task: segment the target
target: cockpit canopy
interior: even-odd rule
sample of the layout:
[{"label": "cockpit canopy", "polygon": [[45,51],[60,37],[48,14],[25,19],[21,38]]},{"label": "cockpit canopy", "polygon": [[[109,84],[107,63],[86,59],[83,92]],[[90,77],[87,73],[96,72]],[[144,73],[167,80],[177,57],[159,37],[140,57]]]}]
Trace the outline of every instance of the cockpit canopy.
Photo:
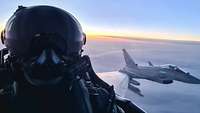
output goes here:
[{"label": "cockpit canopy", "polygon": [[[170,64],[166,64],[168,65],[163,65],[160,67],[167,69],[172,70],[177,72],[184,73],[186,74],[183,70],[178,67],[178,66]],[[188,74],[190,73],[186,73]]]},{"label": "cockpit canopy", "polygon": [[171,64],[164,64],[166,65],[161,65],[162,68],[169,69],[175,69],[179,68],[175,65]]}]

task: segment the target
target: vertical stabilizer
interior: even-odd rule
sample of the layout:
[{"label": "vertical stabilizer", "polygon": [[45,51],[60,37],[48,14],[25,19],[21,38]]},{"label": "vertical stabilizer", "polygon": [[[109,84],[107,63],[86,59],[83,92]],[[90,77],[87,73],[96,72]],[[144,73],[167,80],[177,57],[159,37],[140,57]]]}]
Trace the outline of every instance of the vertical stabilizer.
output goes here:
[{"label": "vertical stabilizer", "polygon": [[124,58],[125,60],[126,66],[130,67],[134,68],[132,67],[136,68],[137,66],[137,65],[133,60],[125,49],[122,49]]}]

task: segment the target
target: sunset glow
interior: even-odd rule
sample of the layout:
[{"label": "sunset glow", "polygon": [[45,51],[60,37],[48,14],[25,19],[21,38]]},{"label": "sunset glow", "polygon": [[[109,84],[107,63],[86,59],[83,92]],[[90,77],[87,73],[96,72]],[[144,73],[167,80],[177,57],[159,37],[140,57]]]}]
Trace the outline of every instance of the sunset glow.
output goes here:
[{"label": "sunset glow", "polygon": [[4,25],[0,23],[0,31],[2,31],[4,27]]},{"label": "sunset glow", "polygon": [[189,34],[175,34],[154,32],[137,32],[139,31],[135,32],[118,32],[112,31],[114,32],[102,31],[102,33],[99,29],[99,31],[95,31],[91,32],[92,31],[86,31],[86,34],[91,38],[93,38],[101,36],[106,36],[126,38],[129,37],[127,38],[140,39],[156,39],[169,40],[173,40],[190,41],[200,41],[200,35],[198,36],[193,35]]},{"label": "sunset glow", "polygon": [[175,40],[179,40],[200,41],[200,28],[199,30],[200,22],[200,18],[199,14],[200,8],[199,6],[200,2],[196,0],[185,1],[175,0],[171,1],[171,0],[162,1],[156,0],[149,1],[145,0],[135,0],[119,1],[109,0],[91,1],[93,0],[84,1],[76,0],[78,1],[70,0],[66,1],[62,0],[57,1],[41,0],[30,1],[24,0],[16,0],[6,1],[4,0],[0,2],[1,6],[0,13],[1,14],[0,21],[0,31],[3,27],[3,26],[16,9],[18,5],[30,6],[37,5],[49,5],[58,7],[63,9],[73,14],[81,24],[85,33],[93,37],[98,35],[105,36],[131,37],[135,38],[148,39],[160,39]]}]

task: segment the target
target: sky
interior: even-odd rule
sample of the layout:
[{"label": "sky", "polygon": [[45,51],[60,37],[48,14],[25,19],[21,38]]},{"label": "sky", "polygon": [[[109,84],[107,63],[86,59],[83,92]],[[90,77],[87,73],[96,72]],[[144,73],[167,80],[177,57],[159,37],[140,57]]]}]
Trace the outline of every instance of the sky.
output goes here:
[{"label": "sky", "polygon": [[[173,41],[156,41],[136,40],[116,39],[107,41],[100,38],[95,38],[97,39],[92,39],[87,41],[85,52],[90,56],[95,72],[106,72],[115,71],[121,69],[125,66],[125,62],[123,57],[122,48],[125,48],[130,55],[134,61],[136,63],[140,66],[148,66],[148,61],[150,61],[156,66],[167,64],[171,64],[176,65],[185,72],[189,72],[192,75],[200,79],[200,61],[199,63],[200,54],[198,54],[200,49],[200,43],[182,42],[176,43]],[[140,86],[135,86],[140,89],[144,97],[140,97],[134,93],[130,91],[127,92],[126,97],[143,109],[148,113],[199,113],[200,109],[199,104],[200,106],[200,84],[189,84],[175,81],[171,84],[161,84],[151,81],[139,79],[133,79],[140,82]]]},{"label": "sky", "polygon": [[84,31],[86,34],[93,35],[104,35],[125,36],[134,37],[163,39],[182,40],[189,40],[200,41],[200,17],[199,13],[200,9],[200,0],[31,0],[0,0],[0,29],[2,29],[8,19],[13,13],[16,9],[18,5],[30,6],[37,5],[50,5],[59,7],[71,13],[78,19],[82,26]]}]

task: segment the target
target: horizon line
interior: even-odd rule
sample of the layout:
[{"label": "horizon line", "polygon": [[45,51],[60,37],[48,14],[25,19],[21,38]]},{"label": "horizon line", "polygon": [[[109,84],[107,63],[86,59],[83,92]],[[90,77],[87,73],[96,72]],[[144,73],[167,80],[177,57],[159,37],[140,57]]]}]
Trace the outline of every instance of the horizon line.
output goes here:
[{"label": "horizon line", "polygon": [[184,39],[186,40],[182,39],[174,39],[160,38],[151,38],[136,36],[138,37],[134,36],[127,36],[123,35],[125,36],[117,35],[110,35],[96,34],[98,35],[92,34],[87,34],[87,33],[85,34],[89,37],[87,38],[91,38],[91,36],[94,37],[104,37],[117,38],[122,39],[137,40],[142,40],[157,41],[170,41],[185,42],[193,42],[200,43],[200,40],[188,40]]}]

